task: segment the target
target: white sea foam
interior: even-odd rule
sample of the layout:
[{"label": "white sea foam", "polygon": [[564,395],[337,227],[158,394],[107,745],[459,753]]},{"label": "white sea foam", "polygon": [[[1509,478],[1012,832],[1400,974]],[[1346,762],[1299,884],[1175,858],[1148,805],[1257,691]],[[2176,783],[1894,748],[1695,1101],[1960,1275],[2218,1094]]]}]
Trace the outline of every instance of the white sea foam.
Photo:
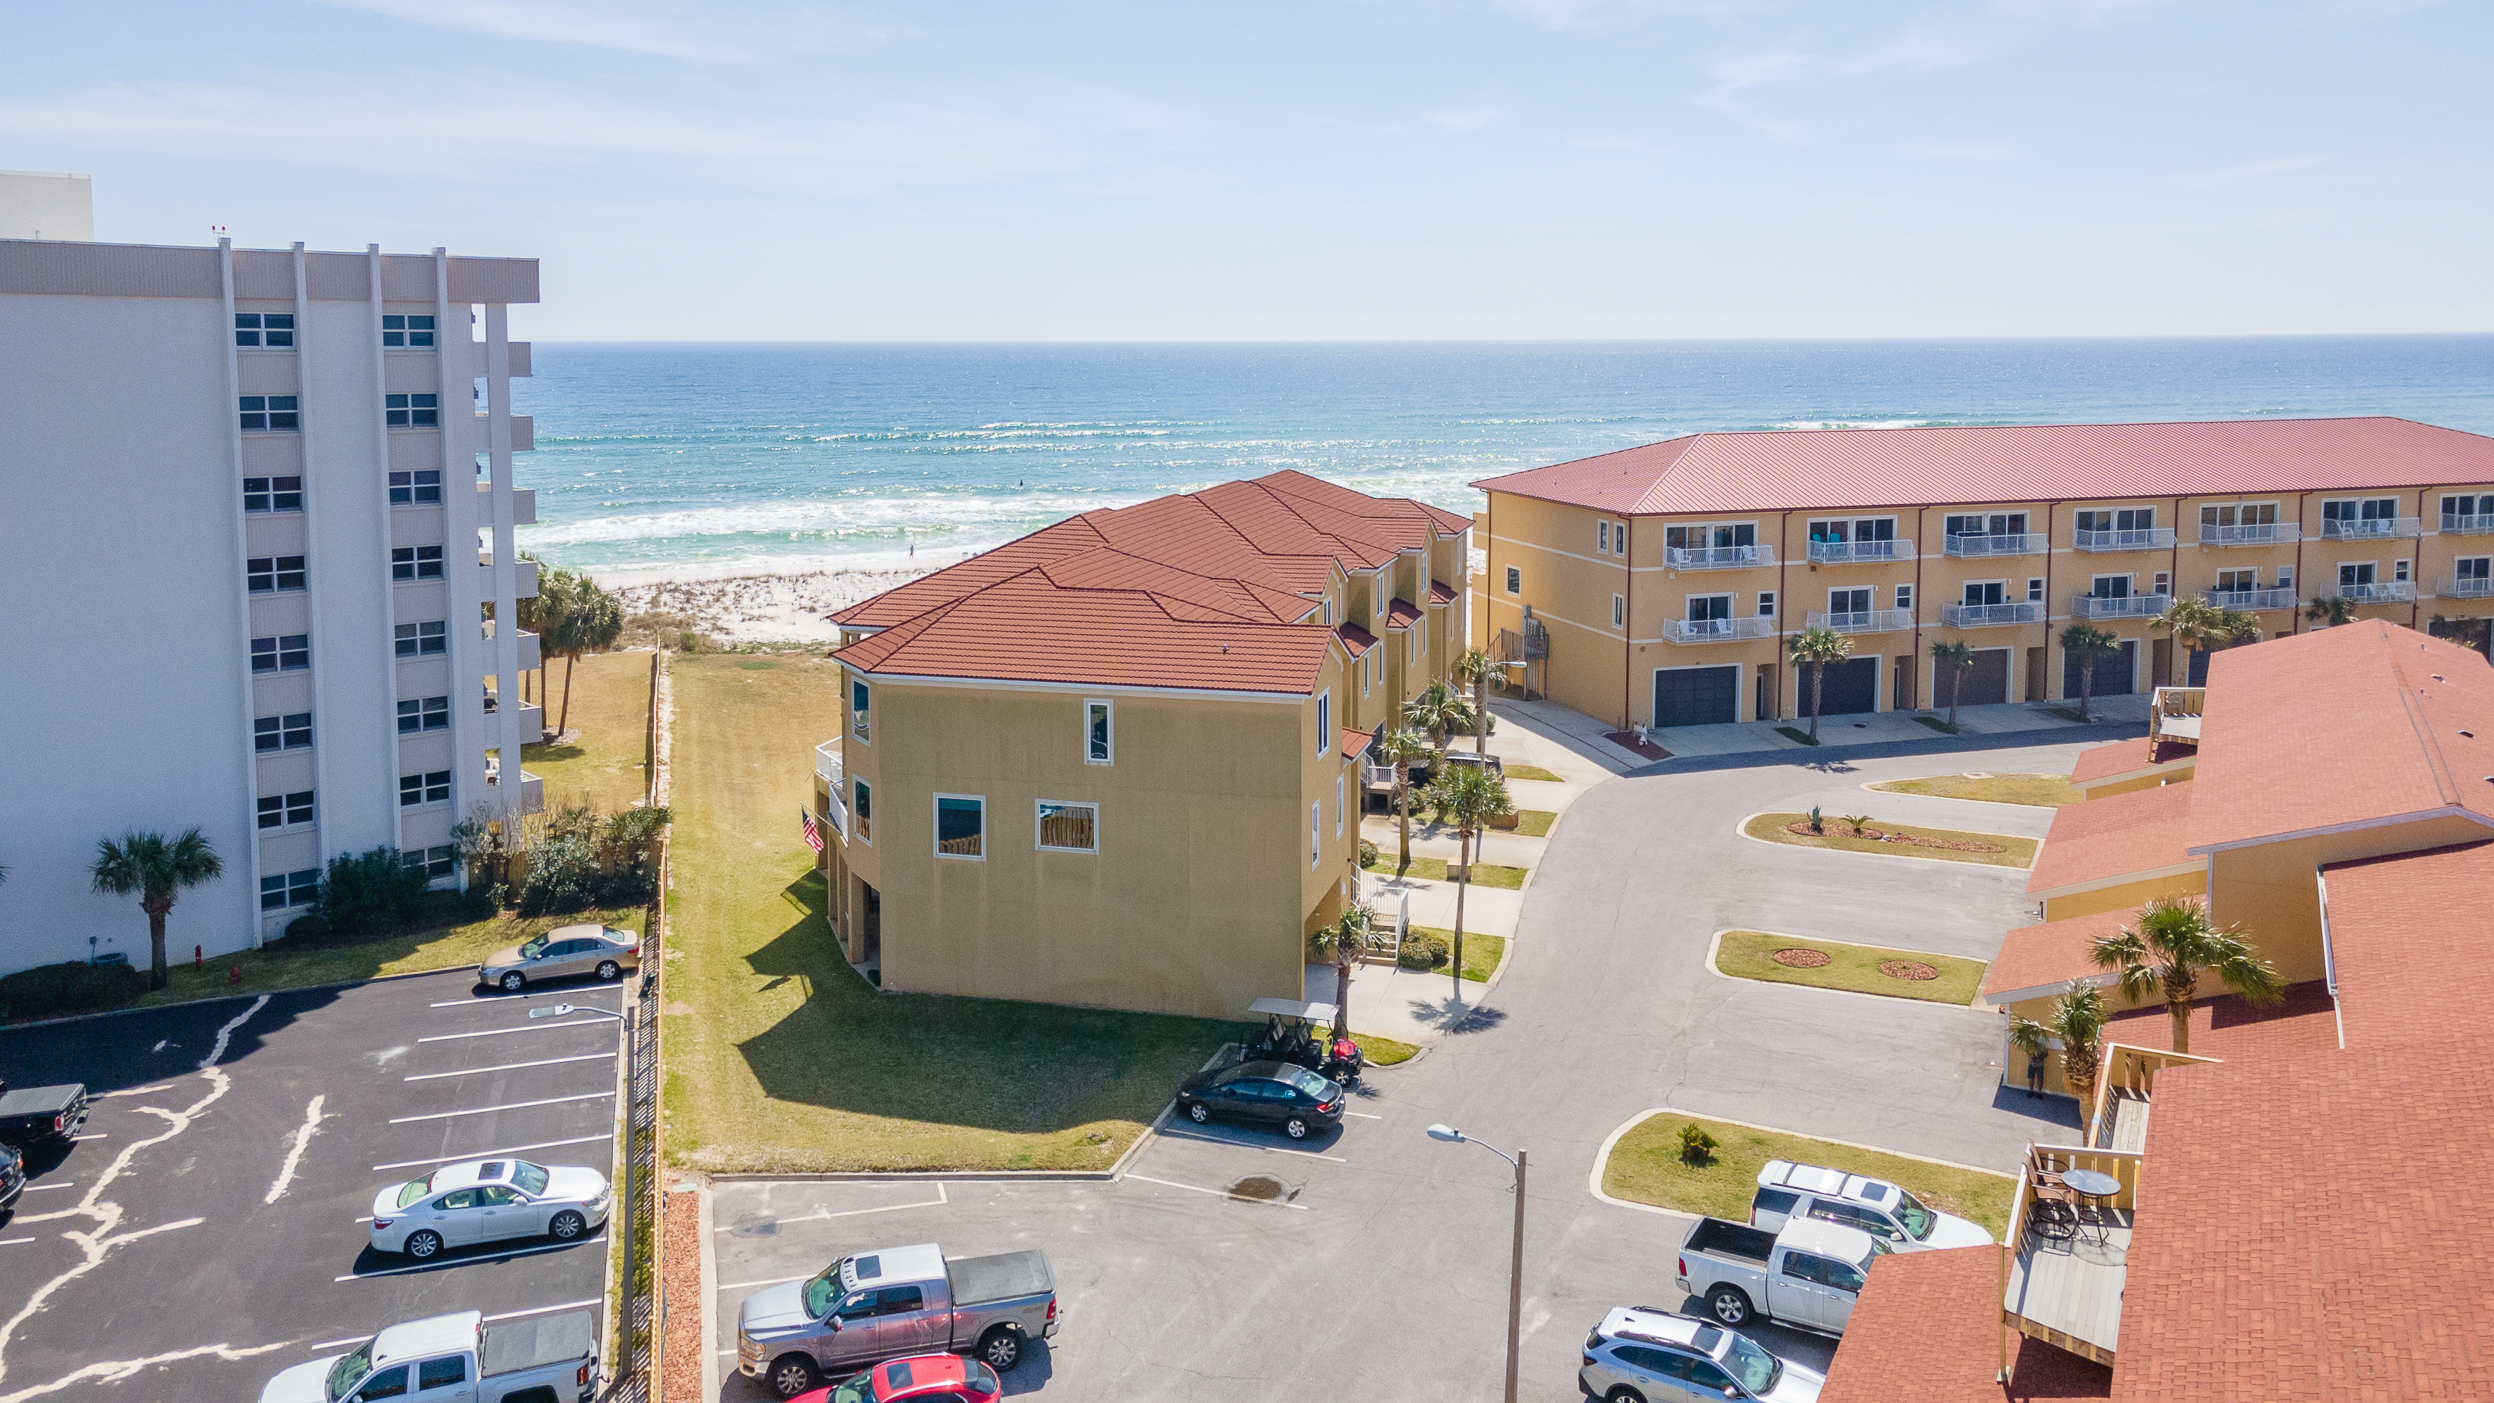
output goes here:
[{"label": "white sea foam", "polygon": [[1929,419],[1896,419],[1892,420],[1799,420],[1774,423],[1771,428],[1797,430],[1860,429],[1894,429],[1935,426],[1949,422]]}]

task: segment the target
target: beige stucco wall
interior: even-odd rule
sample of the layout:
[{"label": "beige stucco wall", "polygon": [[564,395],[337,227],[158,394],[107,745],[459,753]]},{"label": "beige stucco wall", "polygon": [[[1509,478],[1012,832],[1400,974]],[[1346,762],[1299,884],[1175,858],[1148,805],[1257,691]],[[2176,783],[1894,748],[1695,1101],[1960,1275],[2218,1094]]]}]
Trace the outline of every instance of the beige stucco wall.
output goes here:
[{"label": "beige stucco wall", "polygon": [[2086,787],[2083,792],[2086,800],[2095,800],[2130,792],[2159,787],[2169,783],[2180,783],[2190,781],[2195,769],[2187,766],[2176,770],[2142,775],[2134,778],[2103,783]]},{"label": "beige stucco wall", "polygon": [[2159,897],[2203,894],[2207,888],[2205,869],[2183,874],[2148,878],[2070,894],[2049,897],[2043,902],[2045,922],[2137,906]]},{"label": "beige stucco wall", "polygon": [[2316,869],[2326,864],[2494,838],[2486,826],[2465,820],[2445,818],[2265,844],[2219,852],[2212,856],[2211,917],[2222,924],[2241,924],[2247,936],[2293,983],[2318,979],[2325,974]]}]

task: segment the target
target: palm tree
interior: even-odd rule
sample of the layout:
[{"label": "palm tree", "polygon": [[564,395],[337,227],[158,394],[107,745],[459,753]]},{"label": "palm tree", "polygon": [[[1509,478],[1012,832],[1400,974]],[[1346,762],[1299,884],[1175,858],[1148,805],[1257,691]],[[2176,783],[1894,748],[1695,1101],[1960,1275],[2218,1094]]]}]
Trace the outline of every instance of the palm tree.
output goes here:
[{"label": "palm tree", "polygon": [[544,600],[542,581],[538,611],[541,655],[560,655],[566,660],[565,685],[555,733],[559,737],[567,728],[569,695],[573,665],[581,654],[610,648],[620,635],[624,621],[620,604],[589,577],[559,571],[566,579],[553,602]]},{"label": "palm tree", "polygon": [[2093,673],[2098,663],[2119,655],[2121,642],[2117,635],[2088,623],[2078,622],[2066,627],[2060,640],[2066,655],[2080,666],[2080,721],[2089,721]]},{"label": "palm tree", "polygon": [[2012,1019],[2011,1038],[2030,1058],[2044,1058],[2053,1039],[2063,1044],[2065,1082],[2084,1108],[2092,1104],[2103,1034],[2111,1015],[2102,991],[2088,986],[2084,980],[2073,980],[2040,1023],[2019,1016]]},{"label": "palm tree", "polygon": [[2220,929],[2211,926],[2204,902],[2190,897],[2166,897],[2150,902],[2141,913],[2136,928],[2094,941],[2090,954],[2099,967],[2118,970],[2120,987],[2131,1002],[2141,1002],[2161,991],[2171,1019],[2173,1051],[2188,1053],[2190,1013],[2200,975],[2210,971],[2253,1006],[2270,1007],[2284,1000],[2286,978],[2260,956],[2236,925]]},{"label": "palm tree", "polygon": [[1408,870],[1411,861],[1409,823],[1412,786],[1410,782],[1412,765],[1431,754],[1427,738],[1418,731],[1407,727],[1389,731],[1382,737],[1379,746],[1384,758],[1394,767],[1394,790],[1400,845],[1400,863],[1397,873]]},{"label": "palm tree", "polygon": [[1809,671],[1811,680],[1810,699],[1810,740],[1815,743],[1818,731],[1823,672],[1827,665],[1845,660],[1851,655],[1853,644],[1850,638],[1823,626],[1812,626],[1788,638],[1787,647],[1795,663]]},{"label": "palm tree", "polygon": [[1309,938],[1309,950],[1314,962],[1333,964],[1336,972],[1336,1015],[1331,1034],[1336,1041],[1348,1036],[1348,1006],[1353,967],[1365,946],[1376,919],[1373,909],[1363,903],[1354,903],[1334,922],[1315,931]]},{"label": "palm tree", "polygon": [[1403,707],[1403,722],[1427,733],[1441,756],[1445,753],[1452,733],[1469,727],[1473,721],[1473,712],[1454,691],[1443,682],[1433,681]]},{"label": "palm tree", "polygon": [[1456,993],[1460,996],[1463,964],[1463,925],[1474,837],[1490,819],[1511,811],[1514,806],[1502,778],[1482,765],[1443,766],[1430,784],[1428,796],[1444,820],[1457,828],[1463,873],[1458,883],[1458,901],[1453,930],[1453,971]]},{"label": "palm tree", "polygon": [[2196,655],[2240,644],[2259,641],[2263,632],[2259,617],[2255,612],[2220,607],[2194,595],[2177,597],[2164,614],[2149,626],[2167,630],[2186,650],[2184,678],[2186,684],[2194,674]]},{"label": "palm tree", "polygon": [[182,889],[201,885],[222,876],[222,861],[198,828],[193,827],[170,842],[157,831],[128,831],[120,840],[102,839],[90,871],[95,891],[122,896],[137,894],[149,921],[151,944],[150,989],[161,990],[167,986],[166,919]]},{"label": "palm tree", "polygon": [[2316,596],[2308,602],[2303,616],[2320,628],[2334,627],[2352,622],[2355,617],[2355,601],[2338,595]]},{"label": "palm tree", "polygon": [[1976,665],[1973,650],[1962,640],[1934,641],[1930,651],[1936,670],[1951,676],[1948,728],[1954,734],[1957,730],[1957,711],[1959,696],[1966,674]]},{"label": "palm tree", "polygon": [[1485,650],[1476,647],[1467,649],[1452,662],[1451,671],[1456,678],[1471,685],[1474,699],[1472,705],[1476,728],[1476,752],[1485,755],[1490,716],[1486,691],[1487,682],[1496,670],[1496,664]]}]

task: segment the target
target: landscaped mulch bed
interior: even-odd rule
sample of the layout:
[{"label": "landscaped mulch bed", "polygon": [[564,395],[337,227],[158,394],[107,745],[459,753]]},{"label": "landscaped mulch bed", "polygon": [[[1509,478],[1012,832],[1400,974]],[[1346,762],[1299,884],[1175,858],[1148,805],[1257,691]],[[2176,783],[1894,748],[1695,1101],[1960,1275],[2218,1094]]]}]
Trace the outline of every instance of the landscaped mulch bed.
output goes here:
[{"label": "landscaped mulch bed", "polygon": [[1877,967],[1880,973],[1891,978],[1910,981],[1928,981],[1938,979],[1939,972],[1933,965],[1917,961],[1892,960],[1881,962]]},{"label": "landscaped mulch bed", "polygon": [[1983,962],[1948,955],[1855,944],[1784,933],[1734,929],[1723,932],[1715,948],[1715,971],[1728,977],[1842,990],[1900,999],[1962,1005],[1971,1002],[1979,989],[1985,969]]},{"label": "landscaped mulch bed", "polygon": [[666,1305],[660,1348],[659,1400],[663,1403],[699,1403],[702,1398],[704,1334],[698,1192],[667,1192],[661,1198],[661,1274],[659,1283]]},{"label": "landscaped mulch bed", "polygon": [[1939,839],[1910,834],[1889,832],[1867,826],[1858,833],[1842,826],[1813,830],[1806,820],[1786,825],[1786,831],[1805,838],[1838,836],[1903,845],[1975,853],[1998,853],[2006,850],[2000,845],[1978,842]]},{"label": "landscaped mulch bed", "polygon": [[1776,950],[1771,957],[1776,963],[1792,968],[1815,968],[1829,965],[1832,957],[1824,951],[1797,947]]}]

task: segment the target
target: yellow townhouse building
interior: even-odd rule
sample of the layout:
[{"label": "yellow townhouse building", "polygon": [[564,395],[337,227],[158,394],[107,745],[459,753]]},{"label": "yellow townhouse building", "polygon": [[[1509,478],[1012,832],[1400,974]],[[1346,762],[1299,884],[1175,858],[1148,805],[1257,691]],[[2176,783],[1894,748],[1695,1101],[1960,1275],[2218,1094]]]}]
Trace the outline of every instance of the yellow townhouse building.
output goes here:
[{"label": "yellow townhouse building", "polygon": [[841,685],[816,756],[815,796],[833,924],[851,961],[874,967],[884,988],[1234,1018],[1258,996],[1301,997],[1307,937],[1356,897],[1362,753],[1403,702],[1445,675],[1463,640],[1469,521],[1409,499],[1378,499],[1293,471],[1074,517],[839,612]]},{"label": "yellow townhouse building", "polygon": [[[2172,639],[2151,626],[2185,593],[2257,614],[2270,636],[2298,631],[2300,606],[2319,595],[2346,599],[2360,616],[2426,630],[2437,618],[2480,620],[2494,612],[2494,439],[2392,417],[2317,420],[1707,433],[1482,480],[1485,571],[1474,580],[1476,636],[1528,690],[1619,727],[1794,719],[1809,708],[1786,636],[1821,625],[1852,639],[1852,659],[1824,670],[1822,714],[1932,708],[1976,704],[2077,697],[2083,670],[2065,659],[2058,638],[2072,621],[2087,621],[2118,636],[2120,656],[2096,666],[2092,691],[2115,696],[2183,680]],[[1961,682],[1934,672],[1929,646],[1944,639],[1968,644],[1976,664]]]}]

